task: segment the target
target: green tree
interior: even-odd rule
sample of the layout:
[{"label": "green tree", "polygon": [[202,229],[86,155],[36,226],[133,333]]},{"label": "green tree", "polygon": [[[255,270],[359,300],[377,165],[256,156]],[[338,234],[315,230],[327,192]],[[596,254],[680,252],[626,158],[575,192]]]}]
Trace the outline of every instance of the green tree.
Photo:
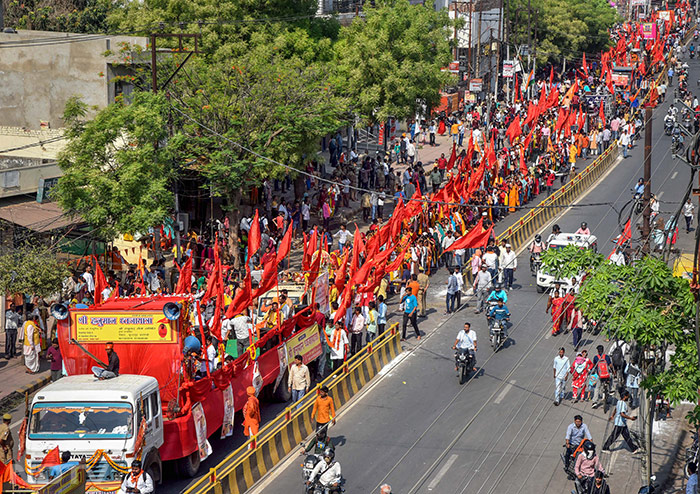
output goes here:
[{"label": "green tree", "polygon": [[108,28],[107,18],[111,12],[121,7],[121,1],[103,0],[2,0],[5,7],[5,24],[19,29],[27,29],[81,33],[105,33]]},{"label": "green tree", "polygon": [[369,123],[384,122],[390,117],[402,119],[411,118],[425,106],[434,108],[439,102],[441,89],[452,80],[452,75],[440,69],[447,67],[452,58],[450,46],[451,22],[446,11],[436,12],[431,6],[413,5],[407,0],[378,0],[374,8],[366,6],[363,17],[356,17],[350,26],[341,28],[340,38],[335,47],[338,63],[338,88],[351,98],[353,110]]},{"label": "green tree", "polygon": [[530,0],[529,4],[534,13],[528,25],[528,0],[517,0],[509,3],[508,17],[511,24],[511,40],[517,44],[527,44],[532,34],[537,33],[537,64],[560,63],[563,57],[579,59],[583,52],[596,53],[607,48],[610,41],[609,28],[619,21],[619,17],[615,9],[611,7],[606,0]]},{"label": "green tree", "polygon": [[81,215],[89,224],[98,229],[98,235],[105,239],[111,239],[118,233],[145,231],[150,227],[161,223],[172,210],[173,198],[171,187],[175,157],[172,150],[177,148],[178,136],[168,138],[168,107],[164,94],[134,93],[132,104],[126,104],[121,100],[98,112],[93,120],[85,122],[88,107],[75,98],[68,101],[64,117],[67,126],[66,133],[70,141],[59,157],[58,163],[63,173],[53,195],[65,210]]},{"label": "green tree", "polygon": [[[233,62],[212,64],[205,61],[196,61],[188,69],[188,77],[181,79],[169,90],[174,101],[176,124],[183,134],[182,145],[178,150],[185,160],[197,160],[196,167],[213,187],[215,192],[225,198],[231,225],[238,225],[240,200],[253,186],[259,186],[265,178],[282,178],[287,172],[296,177],[296,172],[288,170],[285,165],[302,168],[304,156],[315,152],[321,137],[339,128],[347,114],[347,100],[337,95],[328,78],[327,64],[309,63],[299,57],[283,58],[278,54],[281,46],[258,44],[248,55]],[[237,260],[238,239],[234,228],[229,238],[229,253]]]},{"label": "green tree", "polygon": [[57,259],[55,253],[45,246],[28,243],[5,253],[0,254],[0,292],[5,293],[21,293],[38,295],[42,297],[48,297],[57,293],[61,290],[63,280],[71,274],[66,264]]},{"label": "green tree", "polygon": [[695,303],[688,280],[674,276],[670,268],[658,258],[646,257],[629,266],[619,266],[608,263],[602,255],[572,246],[563,249],[546,251],[542,258],[543,263],[548,269],[556,270],[565,264],[571,273],[588,272],[577,298],[577,305],[587,318],[603,322],[609,334],[637,344],[640,349],[662,349],[668,346],[675,348],[675,353],[662,371],[658,366],[642,383],[643,387],[653,392],[659,392],[675,403],[685,400],[696,402],[700,379],[698,368],[698,355],[694,334]]}]

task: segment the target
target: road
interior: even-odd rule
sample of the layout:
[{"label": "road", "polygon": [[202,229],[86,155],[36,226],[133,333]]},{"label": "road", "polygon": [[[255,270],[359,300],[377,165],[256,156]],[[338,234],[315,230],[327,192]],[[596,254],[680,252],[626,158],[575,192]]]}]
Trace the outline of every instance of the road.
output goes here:
[{"label": "road", "polygon": [[[330,435],[341,442],[337,450],[348,492],[374,493],[386,481],[398,493],[478,493],[567,492],[572,488],[562,471],[560,458],[565,430],[575,413],[581,413],[600,446],[606,433],[607,418],[602,410],[592,410],[590,404],[565,401],[562,406],[553,407],[552,359],[562,345],[573,360],[571,335],[550,337],[551,319],[545,312],[546,295],[537,293],[528,268],[528,254],[519,254],[515,290],[509,292],[508,305],[512,314],[511,343],[494,355],[487,341],[487,329],[484,317],[473,313],[473,303],[448,319],[429,318],[421,323],[426,336],[417,346],[411,337],[405,345],[412,352],[342,414]],[[638,140],[628,159],[621,160],[585,197],[555,220],[564,232],[574,232],[584,220],[598,238],[599,249],[607,255],[612,249],[611,240],[619,234],[618,212],[631,197],[630,190],[643,174],[643,140]],[[687,166],[669,156],[670,138],[663,134],[663,118],[671,97],[653,113],[652,191],[661,199],[661,217],[668,218],[676,208],[690,176]],[[470,321],[479,336],[478,374],[461,387],[454,369],[451,346],[464,321]],[[613,493],[636,492],[640,485],[637,470],[628,466],[636,462],[619,442],[612,452],[601,457],[611,475],[609,482]],[[299,461],[289,460],[252,491],[281,494],[300,487]],[[429,300],[437,312],[444,311],[444,273],[434,278]],[[603,337],[585,333],[583,345],[592,355]],[[692,61],[689,81],[699,79],[697,62]],[[548,225],[541,233],[549,233]]]}]

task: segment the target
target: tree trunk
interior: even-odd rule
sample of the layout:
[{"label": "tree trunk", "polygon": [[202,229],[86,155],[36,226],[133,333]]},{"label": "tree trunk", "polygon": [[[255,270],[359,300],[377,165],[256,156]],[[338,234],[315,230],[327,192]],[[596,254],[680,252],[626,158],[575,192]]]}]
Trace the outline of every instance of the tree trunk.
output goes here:
[{"label": "tree trunk", "polygon": [[294,180],[294,185],[295,199],[301,204],[304,194],[306,185],[305,184],[305,176],[299,173]]},{"label": "tree trunk", "polygon": [[239,257],[239,237],[240,215],[241,193],[237,188],[236,190],[230,191],[227,197],[228,203],[228,208],[227,215],[229,223],[228,252],[232,261],[234,268],[239,269],[241,264]]}]

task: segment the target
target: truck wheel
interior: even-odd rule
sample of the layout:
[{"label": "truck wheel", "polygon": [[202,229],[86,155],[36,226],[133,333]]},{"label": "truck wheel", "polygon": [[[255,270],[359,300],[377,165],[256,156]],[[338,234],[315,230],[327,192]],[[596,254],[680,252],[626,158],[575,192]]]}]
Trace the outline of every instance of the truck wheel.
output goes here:
[{"label": "truck wheel", "polygon": [[155,486],[161,483],[162,479],[161,480],[160,470],[157,465],[158,464],[153,463],[152,464],[148,466],[145,470],[146,472],[151,478]]},{"label": "truck wheel", "polygon": [[152,479],[155,484],[161,484],[163,479],[162,474],[162,463],[160,457],[158,449],[153,450],[147,454],[144,463],[145,467],[144,469],[149,475]]},{"label": "truck wheel", "polygon": [[195,477],[199,469],[200,463],[199,451],[197,450],[185,458],[178,459],[177,463],[178,471],[181,477],[186,478],[190,478]]},{"label": "truck wheel", "polygon": [[288,402],[291,398],[291,393],[288,388],[287,384],[288,380],[288,370],[286,370],[284,375],[279,385],[273,394],[275,401],[282,402]]}]

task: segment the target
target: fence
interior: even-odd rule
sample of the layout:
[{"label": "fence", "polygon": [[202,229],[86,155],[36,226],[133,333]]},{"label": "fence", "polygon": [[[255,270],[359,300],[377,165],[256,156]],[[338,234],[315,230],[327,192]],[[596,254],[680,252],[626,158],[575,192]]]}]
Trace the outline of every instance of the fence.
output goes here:
[{"label": "fence", "polygon": [[525,215],[513,226],[498,236],[497,241],[505,239],[512,245],[514,250],[524,245],[541,227],[571,204],[581,193],[595,183],[612,165],[616,160],[619,154],[619,149],[616,142],[611,142],[607,150],[592,163],[542,202],[538,207],[531,210]]},{"label": "fence", "polygon": [[[328,377],[300,400],[286,409],[259,431],[258,435],[250,439],[193,485],[185,490],[182,494],[241,494],[249,489],[301,442],[314,431],[314,424],[311,418],[311,411],[319,389],[326,385],[337,409],[343,406],[387,364],[402,352],[397,322],[365,346],[362,351],[351,358],[334,374]],[[255,449],[248,448],[254,441]]]}]

